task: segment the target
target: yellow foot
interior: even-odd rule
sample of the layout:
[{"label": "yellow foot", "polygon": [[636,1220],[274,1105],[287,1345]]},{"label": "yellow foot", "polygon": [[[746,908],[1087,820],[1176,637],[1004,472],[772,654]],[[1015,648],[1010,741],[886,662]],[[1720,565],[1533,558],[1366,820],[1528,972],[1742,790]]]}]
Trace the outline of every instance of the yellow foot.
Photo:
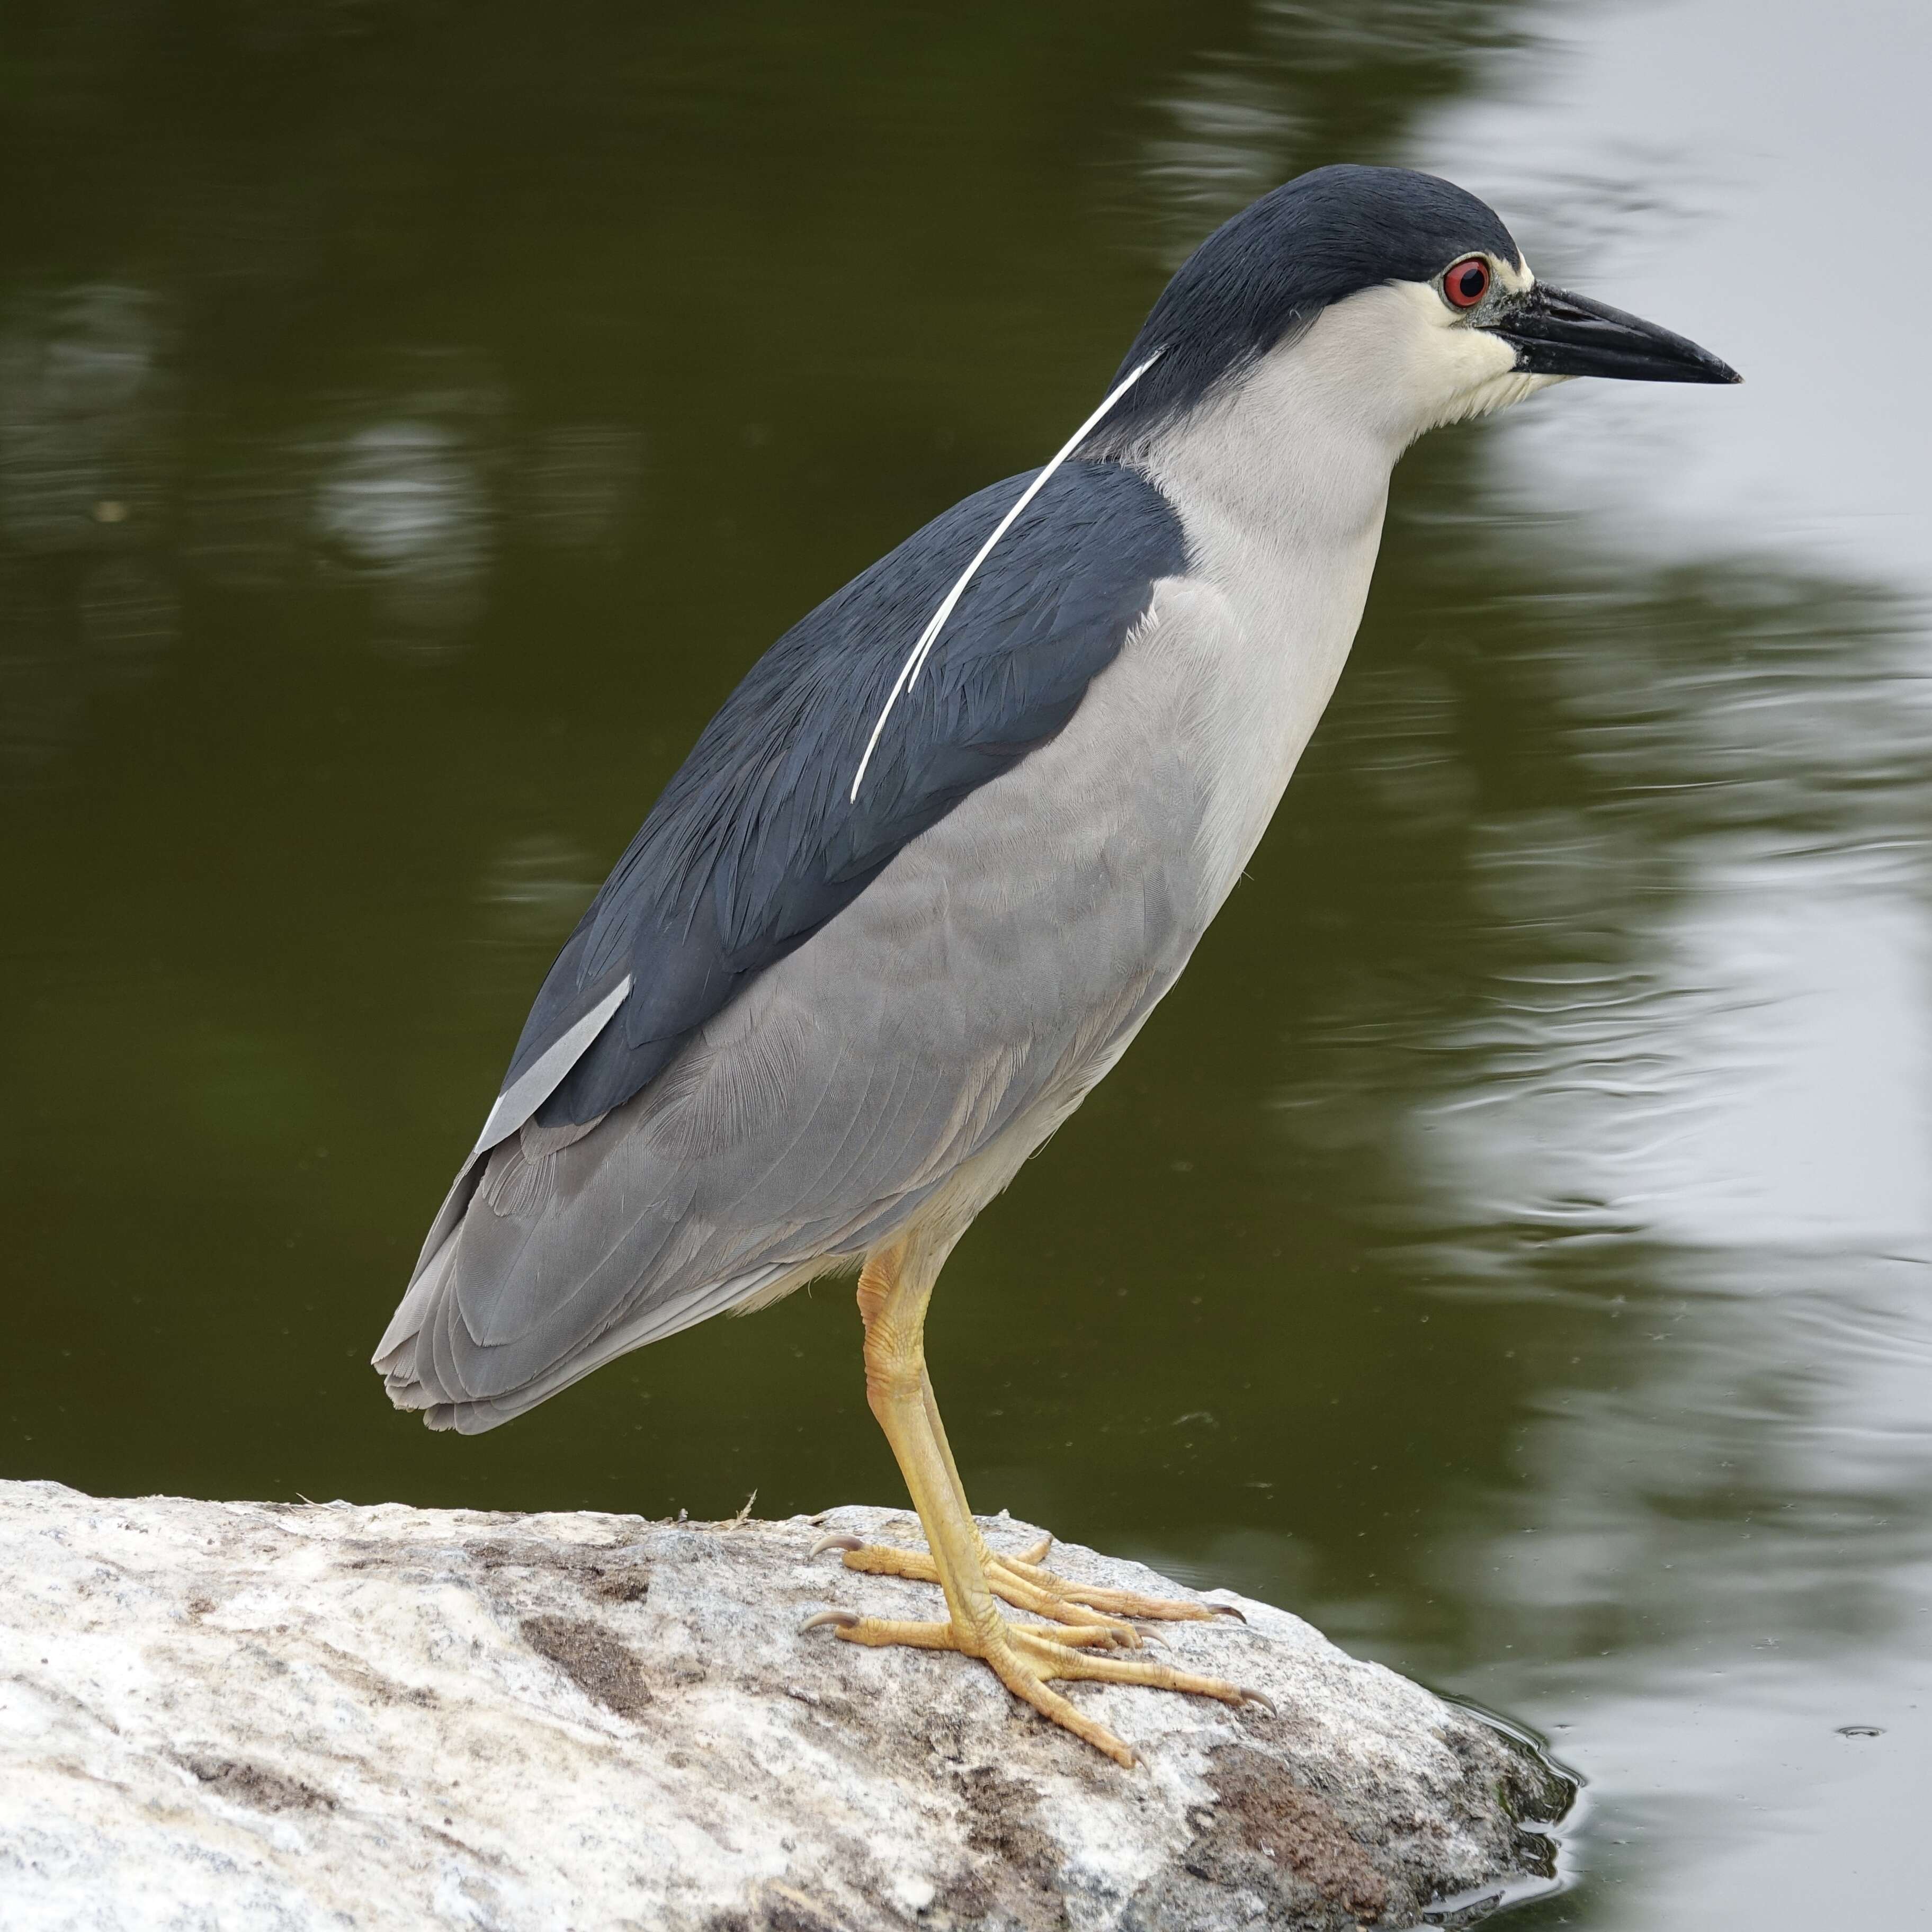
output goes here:
[{"label": "yellow foot", "polygon": [[900,1646],[956,1652],[986,1660],[1010,1691],[1066,1729],[1130,1768],[1138,1761],[1132,1748],[1048,1686],[1051,1680],[1081,1680],[1133,1684],[1210,1696],[1234,1706],[1252,1700],[1274,1712],[1272,1702],[1261,1693],[1218,1678],[1180,1671],[1155,1660],[1091,1654],[1082,1646],[1105,1641],[1104,1632],[1012,1624],[996,1616],[986,1631],[962,1628],[951,1622],[932,1622],[863,1618],[848,1612],[827,1610],[807,1619],[803,1630],[830,1624],[841,1640],[873,1646]]},{"label": "yellow foot", "polygon": [[[1050,1534],[1022,1556],[1004,1556],[982,1549],[987,1581],[995,1594],[1015,1607],[1048,1617],[1070,1628],[1097,1634],[1080,1640],[1088,1643],[1102,1636],[1126,1648],[1138,1647],[1143,1637],[1127,1618],[1153,1621],[1206,1621],[1219,1614],[1246,1621],[1233,1606],[1208,1605],[1146,1597],[1134,1593],[1070,1582],[1040,1567],[1053,1542]],[[856,1536],[830,1532],[816,1540],[809,1554],[814,1557],[830,1549],[840,1550],[847,1568],[932,1583],[940,1580],[933,1559],[924,1552],[865,1544]]]}]

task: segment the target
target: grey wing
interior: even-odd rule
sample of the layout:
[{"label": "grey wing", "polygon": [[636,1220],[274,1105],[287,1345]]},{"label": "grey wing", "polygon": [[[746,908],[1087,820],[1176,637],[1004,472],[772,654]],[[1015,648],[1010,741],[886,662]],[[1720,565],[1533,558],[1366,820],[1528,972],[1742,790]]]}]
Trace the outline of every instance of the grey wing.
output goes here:
[{"label": "grey wing", "polygon": [[1184,724],[1191,682],[1185,652],[1162,645],[1160,595],[1136,639],[1094,682],[1068,728],[907,845],[856,901],[711,1019],[646,1089],[592,1125],[554,1130],[532,1123],[489,1154],[472,1197],[448,1217],[376,1357],[398,1405],[426,1409],[430,1424],[475,1432],[511,1418],[614,1357],[737,1304],[755,1304],[884,1242],[922,1215],[950,1216],[955,1234],[1104,1073],[1179,971],[1219,900],[1201,862],[1208,803]]}]

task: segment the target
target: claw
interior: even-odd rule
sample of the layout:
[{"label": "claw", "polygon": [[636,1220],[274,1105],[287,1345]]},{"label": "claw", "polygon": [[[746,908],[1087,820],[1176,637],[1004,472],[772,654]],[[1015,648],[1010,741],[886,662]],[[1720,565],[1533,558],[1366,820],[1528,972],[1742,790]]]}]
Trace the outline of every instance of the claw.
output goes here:
[{"label": "claw", "polygon": [[1207,1606],[1213,1614],[1230,1616],[1245,1624],[1248,1622],[1245,1615],[1237,1606],[1231,1604],[1211,1603]]},{"label": "claw", "polygon": [[814,1614],[800,1625],[799,1634],[802,1635],[818,1628],[830,1625],[843,1628],[854,1628],[862,1621],[858,1613],[836,1609],[828,1609]]},{"label": "claw", "polygon": [[828,1550],[836,1549],[847,1551],[856,1551],[865,1546],[862,1539],[856,1535],[835,1532],[825,1532],[815,1539],[808,1554],[808,1560],[815,1558]]},{"label": "claw", "polygon": [[1268,1695],[1250,1687],[1238,1687],[1244,1700],[1260,1706],[1272,1716],[1278,1716],[1279,1713],[1276,1706]]}]

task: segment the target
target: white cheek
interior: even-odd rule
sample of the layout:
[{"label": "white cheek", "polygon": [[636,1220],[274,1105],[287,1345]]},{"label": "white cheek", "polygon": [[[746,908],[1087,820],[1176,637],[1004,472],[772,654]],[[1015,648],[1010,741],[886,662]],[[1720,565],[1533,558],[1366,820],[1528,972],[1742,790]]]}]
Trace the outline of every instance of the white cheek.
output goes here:
[{"label": "white cheek", "polygon": [[1400,448],[1437,420],[1454,394],[1490,372],[1476,367],[1466,337],[1434,289],[1424,284],[1392,282],[1366,290],[1329,308],[1292,352],[1304,371],[1331,390],[1338,406]]},{"label": "white cheek", "polygon": [[1513,346],[1450,310],[1431,284],[1400,282],[1378,284],[1334,304],[1249,380],[1251,398],[1275,387],[1300,397],[1302,407],[1319,399],[1326,413],[1385,448],[1390,460],[1428,429],[1499,410],[1546,385],[1548,379],[1517,373]]},{"label": "white cheek", "polygon": [[[1480,416],[1509,406],[1560,379],[1518,371],[1514,346],[1496,334],[1472,326],[1448,310],[1430,288],[1402,284],[1416,293],[1411,308],[1411,396],[1415,410],[1412,435]],[[1528,274],[1508,278],[1528,285]]]},{"label": "white cheek", "polygon": [[1438,338],[1440,346],[1432,373],[1432,412],[1424,428],[1433,427],[1483,413],[1516,399],[1515,350],[1498,336],[1467,326],[1452,327]]},{"label": "white cheek", "polygon": [[1451,327],[1446,333],[1445,351],[1438,363],[1444,380],[1460,388],[1486,383],[1514,370],[1516,354],[1513,346],[1494,334],[1470,326]]},{"label": "white cheek", "polygon": [[1448,308],[1432,286],[1401,283],[1389,291],[1401,298],[1382,311],[1391,326],[1389,341],[1409,440],[1436,427],[1487,412],[1528,392],[1515,370],[1516,350],[1498,336],[1476,328]]}]

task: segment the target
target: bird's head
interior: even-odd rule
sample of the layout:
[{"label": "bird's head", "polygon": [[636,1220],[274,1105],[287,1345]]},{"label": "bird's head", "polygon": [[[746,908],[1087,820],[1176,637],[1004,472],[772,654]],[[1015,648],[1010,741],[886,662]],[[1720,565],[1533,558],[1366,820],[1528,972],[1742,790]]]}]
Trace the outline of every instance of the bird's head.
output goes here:
[{"label": "bird's head", "polygon": [[1308,172],[1264,196],[1204,240],[1168,283],[1122,366],[1123,376],[1154,357],[1102,434],[1120,450],[1273,370],[1291,378],[1306,403],[1326,402],[1398,449],[1429,428],[1488,412],[1570,376],[1723,384],[1742,380],[1724,362],[1681,336],[1600,303],[1538,283],[1501,218],[1479,199],[1444,180],[1407,170],[1338,164]]}]

